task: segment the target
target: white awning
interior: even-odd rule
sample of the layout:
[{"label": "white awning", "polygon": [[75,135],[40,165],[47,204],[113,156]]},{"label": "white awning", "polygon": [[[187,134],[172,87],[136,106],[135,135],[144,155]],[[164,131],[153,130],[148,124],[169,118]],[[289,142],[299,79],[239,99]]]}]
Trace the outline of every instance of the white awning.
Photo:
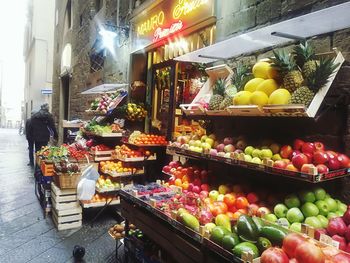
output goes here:
[{"label": "white awning", "polygon": [[210,63],[219,60],[223,60],[237,57],[241,55],[250,53],[267,48],[271,48],[277,45],[286,44],[293,39],[303,39],[343,29],[350,27],[350,1],[342,4],[327,8],[268,26],[246,33],[234,36],[228,39],[198,50],[185,54],[174,59],[178,61],[204,63]]},{"label": "white awning", "polygon": [[116,83],[114,84],[103,84],[96,86],[81,93],[82,94],[86,95],[87,94],[95,94],[106,93],[110,93],[122,88],[125,88],[129,86],[129,84],[123,83]]}]

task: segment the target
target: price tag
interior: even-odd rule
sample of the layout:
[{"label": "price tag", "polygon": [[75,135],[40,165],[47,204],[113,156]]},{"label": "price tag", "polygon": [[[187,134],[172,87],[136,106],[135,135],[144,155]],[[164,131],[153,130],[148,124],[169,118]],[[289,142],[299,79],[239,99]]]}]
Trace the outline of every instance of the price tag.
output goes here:
[{"label": "price tag", "polygon": [[321,242],[327,245],[335,247],[339,249],[339,242],[334,240],[329,236],[324,234],[321,234],[320,237],[320,242]]},{"label": "price tag", "polygon": [[241,258],[244,263],[252,263],[254,258],[253,256],[254,255],[249,252],[243,252]]}]

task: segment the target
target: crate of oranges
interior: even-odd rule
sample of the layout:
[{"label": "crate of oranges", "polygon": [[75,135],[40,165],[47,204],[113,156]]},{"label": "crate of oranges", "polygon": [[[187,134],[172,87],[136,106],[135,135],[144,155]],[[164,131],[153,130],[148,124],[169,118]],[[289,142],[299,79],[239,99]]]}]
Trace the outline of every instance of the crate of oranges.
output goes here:
[{"label": "crate of oranges", "polygon": [[119,161],[116,162],[112,161],[106,161],[104,162],[100,162],[100,171],[105,174],[107,174],[113,177],[118,177],[131,175],[136,174],[140,174],[144,172],[144,168],[138,169],[134,167],[128,167],[123,165],[125,165],[123,162]]}]

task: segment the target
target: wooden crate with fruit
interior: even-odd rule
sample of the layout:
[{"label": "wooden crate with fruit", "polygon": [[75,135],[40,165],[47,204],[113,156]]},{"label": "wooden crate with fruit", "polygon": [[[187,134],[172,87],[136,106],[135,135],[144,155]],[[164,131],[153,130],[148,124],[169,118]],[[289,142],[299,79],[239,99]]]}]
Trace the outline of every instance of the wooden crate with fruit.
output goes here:
[{"label": "wooden crate with fruit", "polygon": [[93,158],[95,162],[102,161],[112,160],[113,159],[112,155],[114,151],[112,150],[107,150],[103,151],[95,150],[92,154]]},{"label": "wooden crate with fruit", "polygon": [[52,203],[53,207],[52,214],[53,221],[56,226],[58,230],[63,230],[75,228],[82,226],[82,209],[77,199],[77,194],[76,189],[67,189],[63,190],[58,187],[55,183],[51,183],[51,191]]}]

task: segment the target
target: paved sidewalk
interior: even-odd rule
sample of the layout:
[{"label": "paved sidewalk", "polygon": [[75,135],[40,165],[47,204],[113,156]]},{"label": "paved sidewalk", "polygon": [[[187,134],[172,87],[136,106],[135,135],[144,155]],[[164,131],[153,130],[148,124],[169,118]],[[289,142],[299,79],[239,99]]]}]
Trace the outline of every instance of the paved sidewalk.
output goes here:
[{"label": "paved sidewalk", "polygon": [[34,193],[34,181],[32,169],[26,165],[28,161],[27,152],[27,143],[24,136],[18,136],[18,130],[0,129],[0,263],[43,262],[74,262],[72,258],[72,248],[77,244],[84,246],[86,250],[85,261],[93,263],[100,262],[115,262],[114,251],[115,247],[115,243],[109,236],[107,232],[108,228],[116,222],[109,214],[105,214],[99,218],[93,228],[86,223],[88,215],[93,216],[96,210],[92,211],[84,210],[84,218],[85,224],[78,230],[57,231],[53,224],[50,216],[46,219],[44,219],[41,207]]}]

